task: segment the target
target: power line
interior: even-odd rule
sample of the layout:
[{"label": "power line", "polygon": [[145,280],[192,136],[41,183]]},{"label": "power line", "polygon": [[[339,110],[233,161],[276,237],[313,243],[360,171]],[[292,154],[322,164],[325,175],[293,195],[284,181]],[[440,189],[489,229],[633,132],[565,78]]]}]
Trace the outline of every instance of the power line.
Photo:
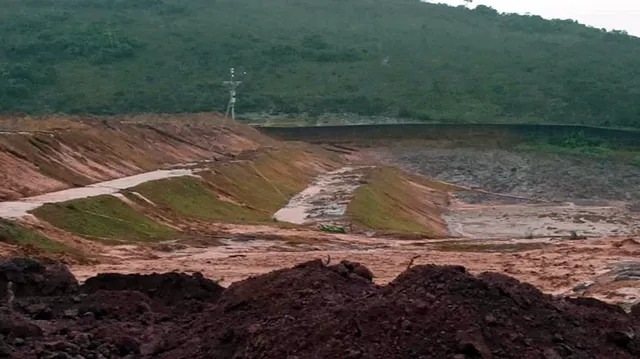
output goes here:
[{"label": "power line", "polygon": [[235,72],[234,68],[230,68],[230,81],[224,81],[223,84],[229,86],[230,90],[230,97],[225,116],[227,119],[230,111],[232,120],[235,120],[235,113],[236,93],[236,89],[243,81],[235,81]]}]

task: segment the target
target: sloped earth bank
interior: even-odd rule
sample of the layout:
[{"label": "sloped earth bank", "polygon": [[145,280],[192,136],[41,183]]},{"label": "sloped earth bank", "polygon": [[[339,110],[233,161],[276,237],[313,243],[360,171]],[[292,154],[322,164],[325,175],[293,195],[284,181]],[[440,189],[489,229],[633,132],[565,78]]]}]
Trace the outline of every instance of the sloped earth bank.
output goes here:
[{"label": "sloped earth bank", "polygon": [[0,174],[0,200],[12,200],[119,178],[169,167],[176,164],[227,157],[242,151],[260,148],[274,142],[249,127],[222,119],[216,114],[190,114],[186,115],[152,115],[105,117],[52,117],[34,118],[6,117],[0,118],[0,129],[9,129],[0,133],[0,165],[3,170]]},{"label": "sloped earth bank", "polygon": [[48,203],[58,203],[78,199],[118,193],[120,190],[134,187],[147,182],[168,178],[186,176],[193,176],[197,169],[175,169],[171,170],[159,170],[113,180],[90,185],[84,187],[68,189],[49,193],[32,197],[24,198],[18,201],[10,201],[0,202],[0,217],[10,219],[20,218],[28,215],[28,212]]},{"label": "sloped earth bank", "polygon": [[100,275],[80,286],[62,265],[49,266],[23,259],[0,262],[0,284],[5,304],[7,282],[12,281],[16,299],[0,308],[0,354],[10,358],[222,358],[519,358],[592,358],[613,359],[636,358],[640,353],[640,308],[634,307],[629,315],[616,307],[592,299],[571,299],[546,295],[535,288],[504,275],[487,273],[475,277],[459,266],[416,266],[407,270],[386,286],[371,284],[372,273],[361,264],[345,261],[329,265],[317,260],[239,282],[226,289],[199,275],[170,274],[146,276]]},{"label": "sloped earth bank", "polygon": [[337,170],[324,174],[319,175],[313,183],[303,191],[292,198],[287,205],[274,214],[274,218],[280,221],[299,224],[345,221],[346,216],[347,207],[353,196],[353,192],[363,183],[363,178],[370,167],[344,167]]}]

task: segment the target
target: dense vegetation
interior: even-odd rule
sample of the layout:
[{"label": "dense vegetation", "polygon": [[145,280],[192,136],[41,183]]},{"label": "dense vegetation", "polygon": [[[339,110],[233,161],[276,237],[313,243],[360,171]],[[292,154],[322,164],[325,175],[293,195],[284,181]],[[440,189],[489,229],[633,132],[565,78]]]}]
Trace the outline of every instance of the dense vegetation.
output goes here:
[{"label": "dense vegetation", "polygon": [[402,0],[188,0],[4,0],[0,14],[0,111],[90,113],[155,112],[187,112],[224,109],[228,96],[221,82],[226,79],[230,66],[246,73],[238,105],[241,111],[304,112],[352,112],[366,115],[389,114],[428,120],[485,122],[490,121],[584,123],[611,126],[640,127],[640,39],[618,32],[608,32],[563,20],[547,21],[539,17],[502,14],[482,5],[474,10]]}]

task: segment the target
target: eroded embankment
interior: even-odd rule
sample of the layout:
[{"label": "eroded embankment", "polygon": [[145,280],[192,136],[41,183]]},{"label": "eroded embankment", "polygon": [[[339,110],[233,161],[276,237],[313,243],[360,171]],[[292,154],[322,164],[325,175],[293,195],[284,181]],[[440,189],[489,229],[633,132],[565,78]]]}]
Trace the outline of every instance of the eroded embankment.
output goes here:
[{"label": "eroded embankment", "polygon": [[22,258],[0,263],[0,298],[6,298],[7,283],[12,280],[16,297],[10,306],[1,306],[0,331],[4,337],[0,347],[6,357],[25,359],[47,357],[175,358],[365,358],[636,358],[640,353],[640,318],[637,306],[628,315],[619,308],[591,299],[574,299],[545,295],[532,286],[503,275],[490,273],[474,276],[457,266],[419,266],[408,269],[387,286],[375,286],[371,281],[373,274],[365,266],[346,261],[331,266],[317,260],[236,283],[225,289],[198,274],[130,275],[103,275],[87,280],[83,286],[61,265],[47,266]]},{"label": "eroded embankment", "polygon": [[259,148],[273,142],[249,127],[221,119],[214,114],[196,114],[192,115],[86,118],[0,118],[0,128],[7,128],[12,130],[0,132],[0,166],[3,170],[0,174],[0,200],[11,200],[133,175],[159,169],[170,165],[219,158],[246,150]]},{"label": "eroded embankment", "polygon": [[[217,245],[217,223],[275,224],[271,216],[294,195],[305,188],[317,174],[337,168],[338,164],[321,151],[308,148],[304,146],[288,145],[283,147],[244,153],[235,160],[201,163],[194,169],[172,170],[162,175],[173,174],[172,178],[158,179],[146,182],[143,175],[111,181],[109,186],[98,185],[41,196],[17,203],[21,205],[21,215],[28,208],[30,213],[42,222],[33,223],[29,218],[20,219],[21,223],[46,235],[51,232],[49,227],[41,228],[40,223],[63,230],[73,239],[70,244],[77,244],[83,240],[96,240],[102,243],[152,243],[168,240],[192,239],[211,245]],[[82,198],[69,200],[69,194]],[[13,209],[12,203],[6,203],[8,209]]]},{"label": "eroded embankment", "polygon": [[146,182],[175,177],[191,176],[195,173],[193,169],[176,169],[172,170],[159,170],[99,183],[89,185],[85,187],[73,188],[25,198],[15,201],[10,201],[0,202],[0,218],[11,219],[17,219],[28,215],[30,211],[34,210],[46,204],[53,203],[57,203],[105,195],[114,194],[121,190],[134,187]]},{"label": "eroded embankment", "polygon": [[326,223],[345,225],[353,232],[367,231],[371,235],[375,234],[409,236],[436,238],[447,236],[448,232],[446,224],[441,215],[447,212],[450,194],[454,191],[465,191],[465,189],[413,175],[388,167],[361,166],[359,167],[344,167],[329,173],[319,175],[312,185],[292,198],[288,204],[273,215],[278,220],[297,224]]},{"label": "eroded embankment", "polygon": [[356,190],[348,208],[348,214],[354,226],[377,231],[384,234],[408,235],[416,235],[420,237],[435,238],[448,236],[449,232],[442,216],[448,209],[450,195],[456,191],[467,191],[465,189],[411,174],[389,167],[379,167],[372,170],[366,178],[367,183]]}]

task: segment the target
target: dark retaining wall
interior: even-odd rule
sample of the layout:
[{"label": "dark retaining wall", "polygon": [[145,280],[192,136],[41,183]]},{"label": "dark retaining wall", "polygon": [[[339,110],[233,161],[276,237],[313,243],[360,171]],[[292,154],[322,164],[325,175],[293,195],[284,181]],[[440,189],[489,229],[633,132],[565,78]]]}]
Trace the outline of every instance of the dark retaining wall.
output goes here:
[{"label": "dark retaining wall", "polygon": [[289,141],[324,142],[357,142],[377,140],[419,139],[428,140],[477,140],[485,138],[500,139],[561,139],[573,136],[580,136],[584,138],[601,141],[612,147],[640,147],[640,131],[602,128],[585,126],[565,125],[504,124],[393,124],[389,125],[361,125],[339,126],[287,127],[256,127],[262,132],[272,137]]}]

